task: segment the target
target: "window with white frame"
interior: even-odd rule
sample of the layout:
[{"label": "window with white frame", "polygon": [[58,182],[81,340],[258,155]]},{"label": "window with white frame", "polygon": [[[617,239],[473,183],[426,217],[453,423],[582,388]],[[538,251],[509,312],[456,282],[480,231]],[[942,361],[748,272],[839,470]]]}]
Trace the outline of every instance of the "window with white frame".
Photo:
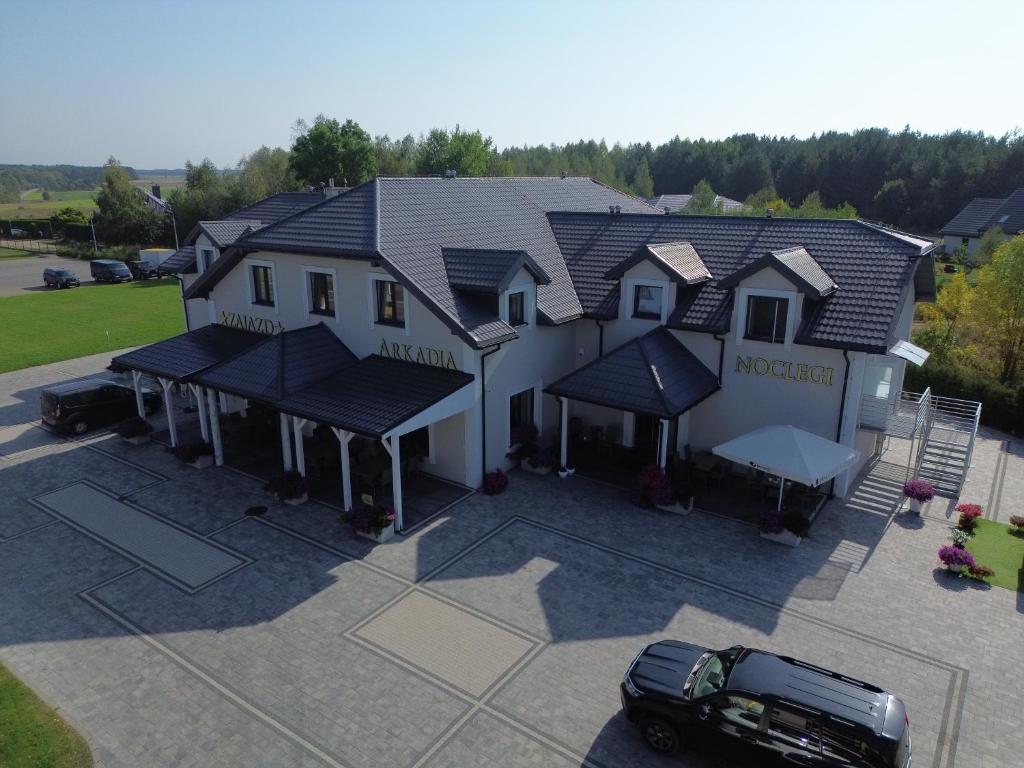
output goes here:
[{"label": "window with white frame", "polygon": [[254,264],[249,267],[252,284],[252,303],[261,306],[275,306],[273,272],[272,267],[268,265]]},{"label": "window with white frame", "polygon": [[334,317],[336,312],[334,276],[333,272],[310,270],[306,272],[307,276],[309,296],[309,313],[314,314]]},{"label": "window with white frame", "polygon": [[204,248],[199,251],[200,258],[199,259],[200,271],[204,272],[210,268],[214,260],[214,250]]},{"label": "window with white frame", "polygon": [[752,295],[748,297],[746,319],[745,338],[760,341],[772,343],[785,343],[788,318],[789,298],[756,295]]},{"label": "window with white frame", "polygon": [[376,323],[404,327],[405,325],[405,291],[403,286],[393,281],[377,280],[375,286],[376,310]]},{"label": "window with white frame", "polygon": [[662,315],[664,289],[660,286],[639,284],[634,287],[633,317],[645,319],[661,319]]},{"label": "window with white frame", "polygon": [[517,291],[508,294],[508,322],[513,327],[527,324],[526,311],[526,291]]}]

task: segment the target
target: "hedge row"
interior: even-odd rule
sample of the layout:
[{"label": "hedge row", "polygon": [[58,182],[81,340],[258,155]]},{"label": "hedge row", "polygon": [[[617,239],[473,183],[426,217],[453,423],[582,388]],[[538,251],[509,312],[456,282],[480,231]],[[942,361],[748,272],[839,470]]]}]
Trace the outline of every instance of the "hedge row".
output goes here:
[{"label": "hedge row", "polygon": [[922,367],[908,365],[906,369],[904,388],[910,391],[921,392],[930,386],[932,394],[982,402],[981,423],[1017,435],[1024,434],[1024,386],[1018,387],[1003,385],[969,371],[965,371],[951,364],[930,360]]}]

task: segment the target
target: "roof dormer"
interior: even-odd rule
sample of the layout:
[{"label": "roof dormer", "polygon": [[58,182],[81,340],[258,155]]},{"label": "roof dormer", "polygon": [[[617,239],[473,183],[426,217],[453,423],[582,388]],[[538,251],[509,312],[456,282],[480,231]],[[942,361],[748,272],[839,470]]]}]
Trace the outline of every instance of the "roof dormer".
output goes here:
[{"label": "roof dormer", "polygon": [[644,262],[651,263],[671,280],[681,285],[693,285],[705,282],[711,279],[711,273],[693,246],[688,242],[650,243],[608,271],[604,277],[608,280],[619,280],[630,270]]},{"label": "roof dormer", "polygon": [[784,249],[772,251],[740,268],[718,281],[717,287],[724,290],[734,288],[747,278],[765,269],[772,269],[792,284],[807,297],[815,301],[819,301],[835,293],[839,286],[808,252],[802,245]]}]

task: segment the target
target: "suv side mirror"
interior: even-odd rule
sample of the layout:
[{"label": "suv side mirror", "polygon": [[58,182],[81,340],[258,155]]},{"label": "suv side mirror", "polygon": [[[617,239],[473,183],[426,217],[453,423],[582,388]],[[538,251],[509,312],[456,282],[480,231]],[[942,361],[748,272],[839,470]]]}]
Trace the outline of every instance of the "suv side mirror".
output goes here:
[{"label": "suv side mirror", "polygon": [[700,707],[698,717],[702,720],[707,720],[711,713],[712,708],[709,703],[705,703]]}]

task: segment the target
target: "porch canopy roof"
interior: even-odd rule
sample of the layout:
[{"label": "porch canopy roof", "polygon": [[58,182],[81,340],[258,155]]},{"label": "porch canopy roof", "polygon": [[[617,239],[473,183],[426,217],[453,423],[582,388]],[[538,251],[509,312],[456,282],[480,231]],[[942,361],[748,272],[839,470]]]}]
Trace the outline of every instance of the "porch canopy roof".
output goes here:
[{"label": "porch canopy roof", "polygon": [[258,333],[217,325],[208,325],[203,327],[123,354],[113,358],[112,365],[115,369],[140,371],[154,376],[182,382],[223,361],[266,340],[266,336]]},{"label": "porch canopy roof", "polygon": [[815,487],[831,479],[856,463],[860,455],[856,450],[790,425],[776,425],[757,429],[713,448],[713,453],[736,463],[747,465],[804,485]]},{"label": "porch canopy roof", "polygon": [[401,426],[404,433],[466,410],[473,405],[475,394],[470,386],[475,376],[464,372],[371,355],[278,401],[277,406],[284,412],[361,435],[377,438],[393,433]]},{"label": "porch canopy roof", "polygon": [[636,413],[647,414],[664,419],[671,419],[690,409],[719,389],[717,376],[663,326],[634,339],[548,386],[545,391],[553,395]]}]

